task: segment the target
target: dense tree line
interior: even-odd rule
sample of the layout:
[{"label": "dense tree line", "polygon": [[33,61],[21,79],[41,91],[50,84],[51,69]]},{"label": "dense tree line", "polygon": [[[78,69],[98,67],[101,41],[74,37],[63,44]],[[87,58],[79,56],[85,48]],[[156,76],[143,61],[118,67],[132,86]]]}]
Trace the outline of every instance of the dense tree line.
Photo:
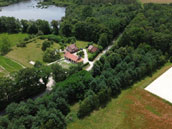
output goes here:
[{"label": "dense tree line", "polygon": [[144,8],[146,8],[140,12],[135,18],[127,28],[122,37],[119,44],[122,46],[129,45],[134,46],[135,48],[141,43],[146,43],[161,51],[170,55],[172,52],[172,46],[171,48],[172,42],[172,16],[171,11],[172,11],[171,7],[172,7],[171,5],[162,5],[150,4],[146,4]]},{"label": "dense tree line", "polygon": [[129,22],[133,19],[140,7],[139,5],[96,5],[92,6],[82,5],[72,5],[74,6],[69,6],[66,11],[66,16],[61,24],[61,34],[67,36],[74,36],[78,39],[88,41],[92,41],[96,43],[99,43],[102,47],[106,47],[111,40],[121,32],[122,32]]},{"label": "dense tree line", "polygon": [[52,4],[51,3],[62,6],[67,6],[72,4],[83,5],[90,5],[105,4],[110,4],[108,5],[117,4],[132,4],[130,3],[134,4],[132,3],[136,4],[137,2],[137,0],[54,0],[56,1],[52,0],[44,0],[43,4],[44,2],[44,4],[48,3]]},{"label": "dense tree line", "polygon": [[53,29],[51,29],[50,24],[49,25],[48,21],[42,20],[38,19],[40,20],[33,21],[21,20],[21,21],[17,19],[16,19],[13,17],[7,17],[3,16],[1,17],[0,18],[0,33],[8,32],[9,33],[16,33],[20,32],[32,34],[48,34],[53,33],[57,34],[58,32],[58,21],[52,21],[52,22],[51,26],[52,24]]}]

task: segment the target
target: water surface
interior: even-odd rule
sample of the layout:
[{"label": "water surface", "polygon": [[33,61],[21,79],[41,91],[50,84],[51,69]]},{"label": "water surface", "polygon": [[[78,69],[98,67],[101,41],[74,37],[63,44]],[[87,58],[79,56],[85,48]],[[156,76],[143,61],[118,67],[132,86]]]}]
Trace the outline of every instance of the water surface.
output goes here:
[{"label": "water surface", "polygon": [[52,5],[47,7],[48,8],[37,7],[39,0],[29,0],[25,1],[10,5],[5,7],[1,7],[0,16],[11,16],[19,19],[34,20],[40,19],[49,21],[50,23],[53,20],[61,20],[61,18],[65,16],[65,8],[63,7],[57,7]]}]

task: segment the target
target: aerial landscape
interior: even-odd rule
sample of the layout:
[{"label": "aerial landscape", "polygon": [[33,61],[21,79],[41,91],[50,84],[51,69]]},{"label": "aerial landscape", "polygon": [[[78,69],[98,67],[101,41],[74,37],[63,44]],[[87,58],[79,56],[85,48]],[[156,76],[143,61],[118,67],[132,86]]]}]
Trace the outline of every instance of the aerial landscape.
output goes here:
[{"label": "aerial landscape", "polygon": [[172,0],[0,0],[0,129],[172,129]]}]

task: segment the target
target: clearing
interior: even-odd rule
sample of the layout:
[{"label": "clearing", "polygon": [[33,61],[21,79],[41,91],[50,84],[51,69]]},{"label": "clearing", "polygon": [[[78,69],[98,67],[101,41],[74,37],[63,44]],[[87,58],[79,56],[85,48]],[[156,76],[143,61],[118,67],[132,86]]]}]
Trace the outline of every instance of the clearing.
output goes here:
[{"label": "clearing", "polygon": [[[44,53],[41,48],[42,46],[42,44],[44,40],[36,39],[38,40],[36,40],[32,42],[27,44],[26,47],[13,47],[13,50],[9,52],[6,56],[9,58],[19,62],[25,66],[27,67],[31,67],[32,65],[28,62],[32,61],[36,62],[37,61],[43,62],[43,53]],[[60,45],[56,43],[54,43],[52,47],[55,48],[59,49],[60,47]]]},{"label": "clearing", "polygon": [[164,3],[172,3],[172,0],[141,0],[141,2],[146,3],[161,3],[159,4]]},{"label": "clearing", "polygon": [[76,117],[76,113],[78,109],[78,103],[71,107],[72,112],[71,113],[73,117],[73,122],[69,123],[68,125],[68,129],[171,129],[172,125],[172,106],[168,103],[144,90],[144,88],[152,82],[158,77],[171,67],[172,65],[171,63],[167,63],[166,65],[161,68],[161,69],[156,71],[151,77],[147,77],[144,79],[133,85],[131,89],[123,90],[121,94],[117,98],[113,99],[109,102],[105,108],[102,108],[97,111],[95,111],[89,116],[81,120],[77,119]]}]

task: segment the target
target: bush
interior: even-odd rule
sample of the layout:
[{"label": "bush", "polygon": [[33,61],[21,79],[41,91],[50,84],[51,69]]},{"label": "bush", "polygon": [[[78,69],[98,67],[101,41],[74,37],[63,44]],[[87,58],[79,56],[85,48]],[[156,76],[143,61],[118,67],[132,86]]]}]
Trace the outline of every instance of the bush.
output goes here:
[{"label": "bush", "polygon": [[44,51],[52,45],[53,44],[49,41],[44,41],[42,45],[42,48],[40,48]]},{"label": "bush", "polygon": [[83,51],[79,51],[77,54],[78,56],[83,57],[84,57],[84,52]]},{"label": "bush", "polygon": [[54,35],[42,35],[41,37],[40,35],[40,39],[47,39],[51,41],[53,41],[57,43],[61,42],[62,41],[62,37]]},{"label": "bush", "polygon": [[26,47],[26,42],[22,42],[18,44],[17,43],[17,47]]}]

